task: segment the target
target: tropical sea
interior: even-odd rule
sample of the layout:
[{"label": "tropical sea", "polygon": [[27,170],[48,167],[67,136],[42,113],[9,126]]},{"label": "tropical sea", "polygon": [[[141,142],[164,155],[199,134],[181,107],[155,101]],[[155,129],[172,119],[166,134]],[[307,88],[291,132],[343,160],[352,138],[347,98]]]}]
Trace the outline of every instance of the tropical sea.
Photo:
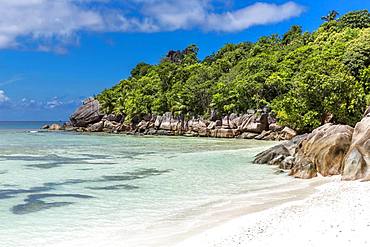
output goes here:
[{"label": "tropical sea", "polygon": [[174,137],[134,136],[98,134],[85,134],[61,132],[47,132],[38,129],[47,122],[0,122],[0,246],[13,247],[34,246],[170,246],[188,236],[240,214],[247,212],[279,198],[271,195],[271,191],[287,188],[293,179],[284,174],[277,175],[275,170],[269,166],[251,164],[254,155],[277,143],[250,140]]}]

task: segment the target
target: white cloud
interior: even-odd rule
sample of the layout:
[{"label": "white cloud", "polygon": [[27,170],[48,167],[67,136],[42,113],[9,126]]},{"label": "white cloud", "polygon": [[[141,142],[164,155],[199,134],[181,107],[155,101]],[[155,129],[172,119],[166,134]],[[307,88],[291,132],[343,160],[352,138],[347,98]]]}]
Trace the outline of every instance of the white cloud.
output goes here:
[{"label": "white cloud", "polygon": [[301,15],[304,10],[304,8],[298,5],[293,2],[289,2],[281,5],[270,4],[264,3],[258,3],[233,12],[229,12],[222,14],[213,14],[209,15],[205,24],[205,28],[209,30],[228,32],[240,31],[248,28],[255,25],[261,25],[275,23],[283,21]]},{"label": "white cloud", "polygon": [[46,102],[46,103],[45,107],[51,109],[53,109],[60,106],[64,104],[62,101],[61,101],[56,97],[55,97],[51,100]]},{"label": "white cloud", "polygon": [[188,29],[196,27],[209,31],[230,32],[241,31],[250,28],[251,26],[275,23],[299,16],[303,13],[304,9],[303,7],[293,2],[288,2],[284,4],[280,5],[258,2],[252,5],[236,10],[220,13],[214,12],[210,1],[204,0],[170,1],[160,1],[152,0],[144,6],[146,6],[144,13],[149,19],[152,24],[158,30],[169,30]]},{"label": "white cloud", "polygon": [[7,96],[3,90],[0,90],[0,104],[2,104],[9,101],[10,100],[8,96],[7,98]]},{"label": "white cloud", "polygon": [[[55,97],[49,99],[43,100],[38,100],[26,98],[25,97],[21,99],[17,100],[12,100],[11,104],[8,104],[6,105],[16,110],[24,109],[37,110],[54,110],[64,108],[75,108],[81,104],[81,98],[85,98],[86,97],[77,98],[63,97],[59,97],[55,96]],[[9,103],[10,103],[10,100],[8,99]],[[1,90],[0,93],[2,92]]]},{"label": "white cloud", "polygon": [[59,41],[66,41],[77,32],[81,30],[98,30],[103,23],[101,15],[91,10],[81,8],[77,4],[78,1],[60,0],[56,1],[52,0],[0,0],[0,48],[17,47],[21,45],[19,39],[26,38],[30,38],[35,40],[42,39],[51,39],[57,37]]},{"label": "white cloud", "polygon": [[279,22],[298,16],[303,13],[303,7],[293,2],[289,2],[279,5],[259,2],[240,9],[230,9],[225,7],[223,12],[216,11],[216,3],[230,1],[212,0],[0,0],[0,48],[21,48],[31,45],[41,51],[51,51],[64,53],[66,44],[78,42],[78,33],[82,31],[103,32],[152,32],[182,30],[186,30],[195,28],[207,31],[228,32],[242,31],[255,25],[261,25]]}]

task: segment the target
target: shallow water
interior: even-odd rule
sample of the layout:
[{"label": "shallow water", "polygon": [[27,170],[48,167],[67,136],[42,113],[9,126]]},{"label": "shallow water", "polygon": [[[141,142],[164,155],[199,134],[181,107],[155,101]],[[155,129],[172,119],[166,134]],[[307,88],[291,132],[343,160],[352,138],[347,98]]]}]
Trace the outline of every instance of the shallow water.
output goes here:
[{"label": "shallow water", "polygon": [[250,164],[254,155],[275,143],[246,140],[237,140],[202,138],[158,137],[140,137],[117,135],[94,135],[53,132],[42,132],[32,133],[30,127],[12,129],[8,127],[0,129],[0,238],[1,246],[13,247],[28,246],[164,246],[167,240],[179,234],[183,234],[193,228],[207,224],[211,217],[209,213],[232,199],[288,183],[291,179],[283,175],[275,175],[271,167]]}]

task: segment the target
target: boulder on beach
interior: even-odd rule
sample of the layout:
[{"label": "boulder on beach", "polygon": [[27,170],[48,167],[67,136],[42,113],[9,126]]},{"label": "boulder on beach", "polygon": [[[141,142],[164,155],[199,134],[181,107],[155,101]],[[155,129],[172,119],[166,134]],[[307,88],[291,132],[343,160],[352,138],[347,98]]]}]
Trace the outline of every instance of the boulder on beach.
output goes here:
[{"label": "boulder on beach", "polygon": [[[292,140],[286,141],[263,152],[259,154],[255,157],[254,163],[259,164],[265,164],[276,165],[284,168],[281,169],[290,169],[291,167],[287,168],[285,163],[288,162],[292,165],[292,158],[295,154],[301,141],[305,139],[307,136],[307,134],[303,134],[305,135],[300,135],[293,138]],[[280,163],[276,162],[280,159]]]},{"label": "boulder on beach", "polygon": [[298,178],[310,178],[315,177],[319,173],[324,176],[339,175],[341,172],[342,165],[344,158],[350,147],[353,131],[352,127],[345,125],[340,125],[326,124],[316,129],[311,133],[300,143],[295,156],[295,162],[290,174],[291,175]]},{"label": "boulder on beach", "polygon": [[364,117],[361,122],[357,123],[354,130],[350,147],[348,152],[344,159],[343,165],[342,180],[355,180],[357,179],[370,180],[370,116],[368,117]]},{"label": "boulder on beach", "polygon": [[76,110],[69,119],[74,127],[86,127],[90,124],[93,124],[98,122],[102,119],[104,115],[100,111],[100,106],[98,100],[91,98],[89,98],[83,102],[83,105]]},{"label": "boulder on beach", "polygon": [[[267,164],[279,166],[282,169],[290,169],[290,175],[299,178],[305,179],[314,177],[319,174],[323,176],[342,175],[342,180],[357,180],[370,181],[370,108],[365,111],[364,117],[354,128],[346,125],[336,125],[328,123],[314,130],[312,133],[294,137],[291,141],[284,142],[261,153],[256,156],[254,163],[261,164]],[[275,132],[275,134],[279,134],[283,132],[289,137],[295,136],[295,132],[286,127],[282,130]],[[278,130],[282,127],[271,125],[272,129]],[[268,132],[262,132],[256,139]]]}]

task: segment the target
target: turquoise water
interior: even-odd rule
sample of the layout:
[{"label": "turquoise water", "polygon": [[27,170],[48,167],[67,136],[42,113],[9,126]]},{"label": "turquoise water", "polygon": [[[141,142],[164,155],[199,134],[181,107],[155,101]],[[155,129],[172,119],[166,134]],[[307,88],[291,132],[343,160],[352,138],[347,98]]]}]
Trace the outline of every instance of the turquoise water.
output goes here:
[{"label": "turquoise water", "polygon": [[174,239],[176,235],[185,234],[192,229],[206,225],[214,219],[210,213],[215,208],[220,208],[232,199],[291,181],[284,175],[276,175],[270,167],[250,164],[254,155],[272,145],[274,143],[243,140],[236,140],[201,138],[155,137],[139,137],[119,135],[93,135],[56,132],[33,132],[37,124],[25,126],[0,125],[0,233],[1,246],[13,247],[26,246],[165,246],[168,239]]}]

